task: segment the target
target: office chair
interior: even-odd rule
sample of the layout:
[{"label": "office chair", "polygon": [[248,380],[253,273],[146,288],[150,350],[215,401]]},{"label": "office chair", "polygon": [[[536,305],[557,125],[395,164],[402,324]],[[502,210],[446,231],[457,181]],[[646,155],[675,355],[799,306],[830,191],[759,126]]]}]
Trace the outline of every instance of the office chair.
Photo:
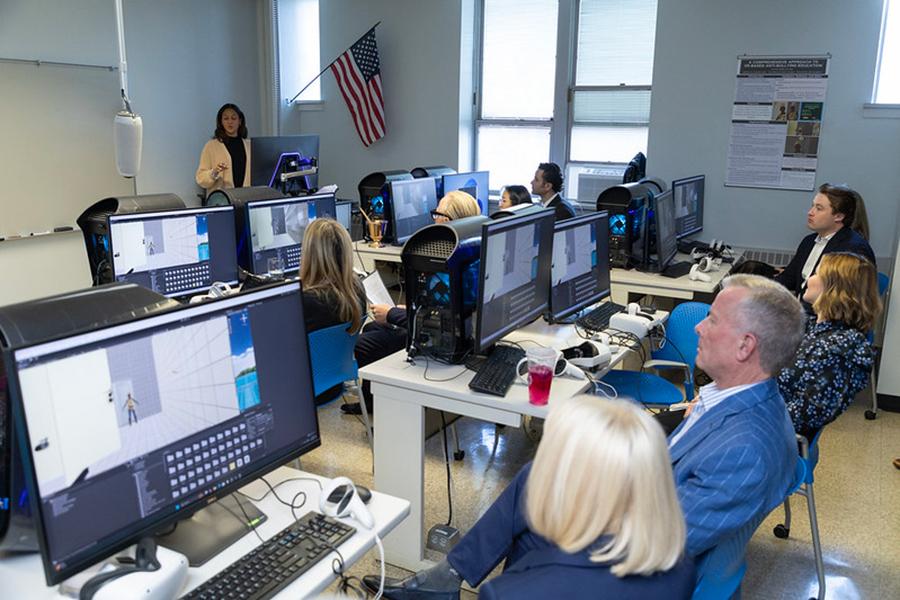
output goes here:
[{"label": "office chair", "polygon": [[[644,404],[667,407],[694,397],[693,377],[696,361],[698,338],[694,328],[709,314],[710,304],[696,302],[686,302],[675,306],[666,323],[666,343],[659,349],[652,352],[652,359],[644,363],[641,371],[611,370],[601,380],[612,385],[620,396],[626,396],[636,399]],[[675,385],[658,375],[644,372],[643,368],[657,370],[674,368],[684,370],[684,393]],[[644,397],[653,400],[644,401]]]},{"label": "office chair", "polygon": [[[308,334],[309,345],[315,396],[338,384],[351,380],[356,381],[358,390],[358,368],[354,355],[354,349],[359,333],[349,334],[347,330],[351,324],[343,323],[315,331]],[[359,399],[368,440],[374,461],[374,447],[370,422],[365,403],[361,397]]]},{"label": "office chair", "polygon": [[818,440],[824,428],[817,432],[810,444],[804,435],[797,435],[799,450],[798,462],[796,466],[794,483],[784,502],[785,517],[784,523],[776,526],[773,530],[774,535],[781,539],[785,539],[789,536],[791,520],[790,495],[795,493],[806,497],[810,523],[819,589],[816,600],[824,600],[826,587],[823,558],[817,520],[817,516],[813,491],[813,473],[818,460]]},{"label": "office chair", "polygon": [[732,535],[698,557],[696,570],[697,580],[692,596],[692,600],[722,600],[734,597],[737,593],[746,570],[745,552],[747,544],[760,523],[764,520],[765,514],[760,516],[745,524]]},{"label": "office chair", "polygon": [[[866,420],[874,420],[877,416],[878,407],[877,392],[877,381],[875,364],[873,366],[870,376],[869,386],[871,394],[872,408],[865,411],[865,416]],[[880,272],[878,274],[878,292],[881,299],[883,307],[886,307],[887,303],[886,293],[889,286],[889,276]],[[868,332],[868,341],[874,346],[874,329]],[[876,353],[880,350],[881,349],[876,349]]]}]

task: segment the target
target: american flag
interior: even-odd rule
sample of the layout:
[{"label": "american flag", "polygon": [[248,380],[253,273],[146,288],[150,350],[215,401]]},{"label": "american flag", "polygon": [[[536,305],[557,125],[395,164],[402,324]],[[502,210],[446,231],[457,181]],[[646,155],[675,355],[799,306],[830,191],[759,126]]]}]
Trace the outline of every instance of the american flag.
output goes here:
[{"label": "american flag", "polygon": [[343,54],[330,66],[353,119],[357,131],[363,144],[367,147],[385,135],[384,105],[380,72],[380,64],[375,35],[374,27]]}]

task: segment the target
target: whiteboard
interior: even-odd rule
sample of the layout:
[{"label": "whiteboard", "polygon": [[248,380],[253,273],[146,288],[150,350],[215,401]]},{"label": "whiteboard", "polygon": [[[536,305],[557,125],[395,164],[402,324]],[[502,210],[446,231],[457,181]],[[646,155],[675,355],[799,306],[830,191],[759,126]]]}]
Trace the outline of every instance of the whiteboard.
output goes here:
[{"label": "whiteboard", "polygon": [[50,230],[58,226],[74,226],[76,217],[86,208],[98,200],[110,196],[133,195],[132,182],[118,175],[115,166],[112,122],[119,108],[117,71],[33,65],[0,62],[0,79],[3,83],[0,104],[6,135],[0,147],[0,161],[4,174],[0,198],[0,236]]}]

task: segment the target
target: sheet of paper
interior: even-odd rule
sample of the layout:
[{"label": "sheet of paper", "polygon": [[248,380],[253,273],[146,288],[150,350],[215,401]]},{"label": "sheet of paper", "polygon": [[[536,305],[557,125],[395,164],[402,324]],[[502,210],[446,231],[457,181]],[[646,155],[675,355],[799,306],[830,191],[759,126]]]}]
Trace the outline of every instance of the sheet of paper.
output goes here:
[{"label": "sheet of paper", "polygon": [[383,282],[378,272],[375,271],[371,274],[363,279],[363,283],[368,301],[372,304],[387,304],[392,307],[396,305],[395,304]]}]

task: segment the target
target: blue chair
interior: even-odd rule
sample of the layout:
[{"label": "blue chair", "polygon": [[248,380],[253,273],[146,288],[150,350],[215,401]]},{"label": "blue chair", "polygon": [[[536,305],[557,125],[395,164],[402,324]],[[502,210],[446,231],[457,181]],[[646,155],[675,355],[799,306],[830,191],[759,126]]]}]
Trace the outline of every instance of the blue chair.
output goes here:
[{"label": "blue chair", "polygon": [[[866,420],[874,420],[877,416],[878,407],[877,394],[877,380],[874,365],[870,375],[870,388],[872,404],[872,409],[864,411]],[[878,292],[884,306],[886,306],[886,293],[888,289],[890,281],[888,275],[878,272]],[[868,333],[868,339],[870,343],[874,345],[874,329]]]},{"label": "blue chair", "polygon": [[642,369],[653,369],[657,370],[677,368],[684,371],[684,393],[675,385],[660,376],[642,371],[611,370],[601,379],[606,383],[613,386],[619,395],[631,397],[645,404],[663,406],[667,407],[694,397],[693,377],[696,361],[698,338],[694,329],[709,313],[710,305],[697,302],[687,302],[675,306],[666,323],[666,342],[662,348],[652,352],[652,359],[643,364]]},{"label": "blue chair", "polygon": [[781,539],[785,539],[789,536],[791,520],[790,495],[795,493],[806,497],[809,515],[819,588],[817,600],[823,600],[825,596],[826,585],[822,549],[819,534],[813,488],[814,477],[813,473],[818,460],[818,440],[823,429],[819,429],[810,444],[804,436],[798,434],[799,455],[795,473],[795,478],[793,486],[784,502],[785,517],[784,523],[776,526],[773,531],[774,535]]},{"label": "blue chair", "polygon": [[[310,332],[308,336],[315,396],[330,388],[349,380],[354,380],[358,383],[358,368],[354,355],[354,349],[359,333],[348,334],[349,322]],[[371,426],[365,402],[360,398],[363,419],[370,447],[374,455],[374,449]]]},{"label": "blue chair", "polygon": [[716,546],[697,557],[696,564],[697,581],[691,600],[723,600],[736,596],[747,567],[745,559],[746,545],[766,515],[760,515],[746,523],[729,537],[723,540]]}]

